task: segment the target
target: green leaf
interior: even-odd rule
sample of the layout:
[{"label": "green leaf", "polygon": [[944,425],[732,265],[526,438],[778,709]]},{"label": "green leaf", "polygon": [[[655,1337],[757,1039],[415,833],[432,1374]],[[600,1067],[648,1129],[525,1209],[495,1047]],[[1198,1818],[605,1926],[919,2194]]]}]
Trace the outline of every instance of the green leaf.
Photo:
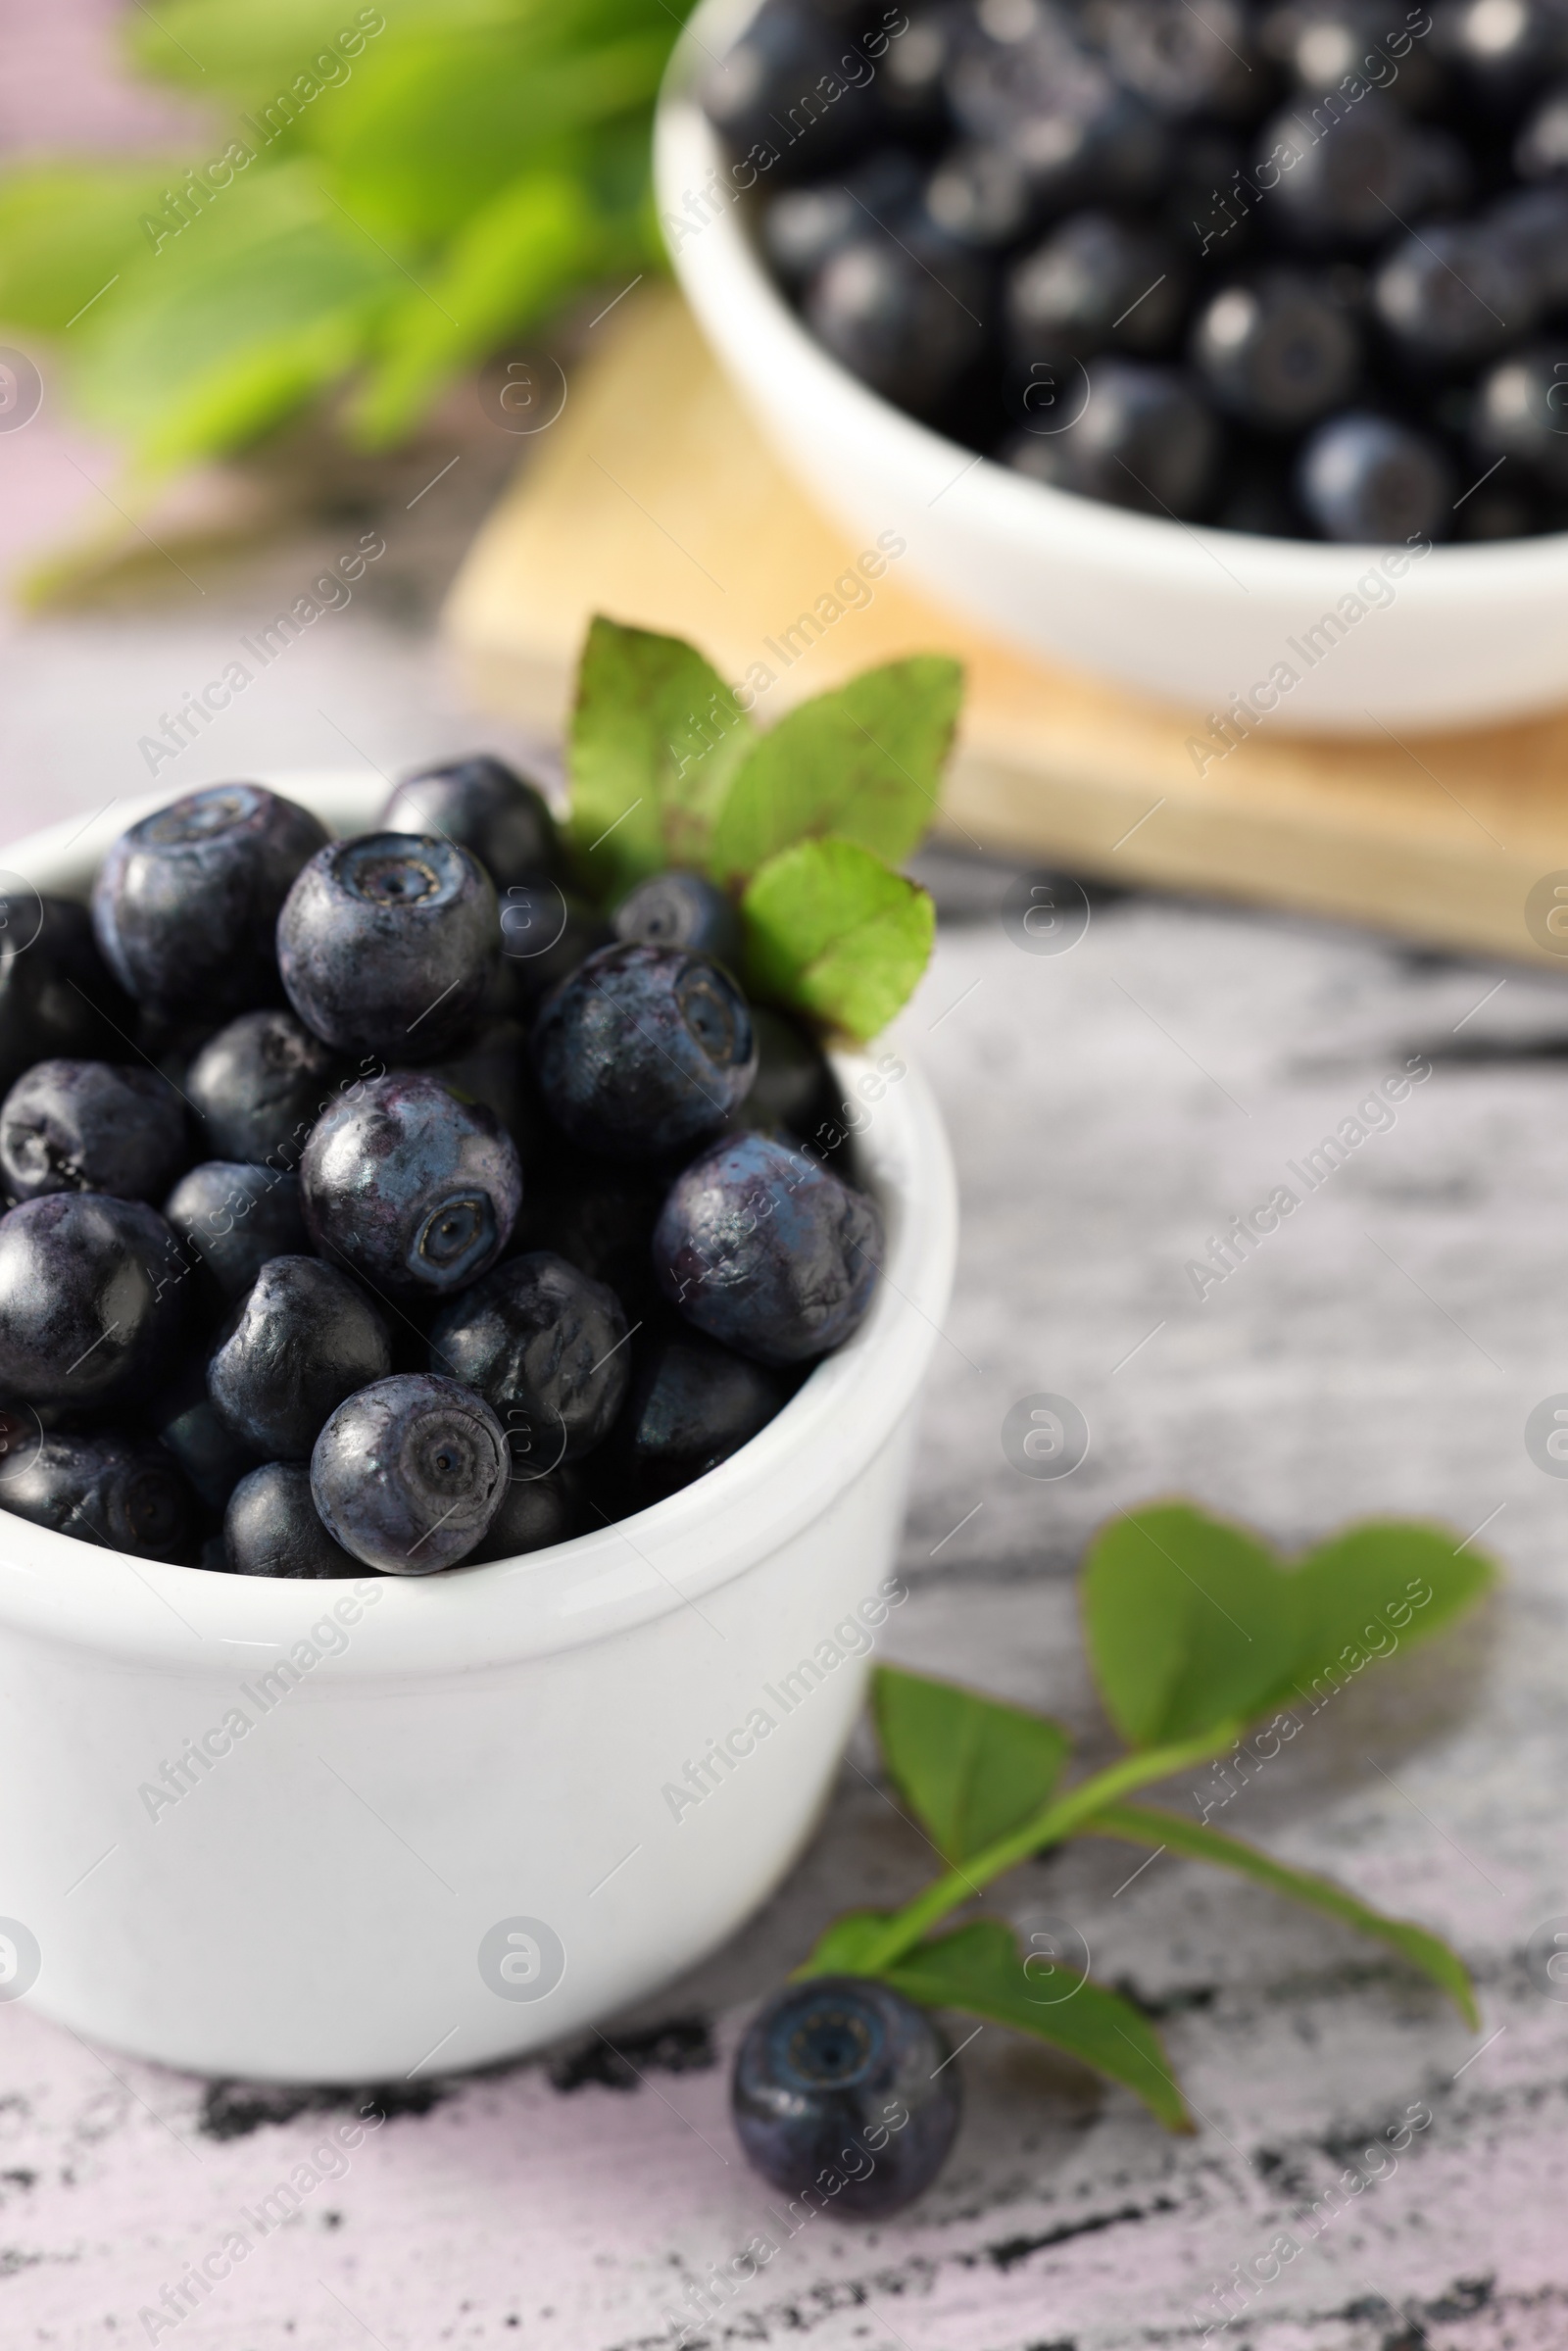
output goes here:
[{"label": "green leaf", "polygon": [[1083,1571],[1082,1597],[1092,1664],[1107,1713],[1131,1743],[1143,1747],[1179,1740],[1260,1710],[1291,1667],[1295,1653],[1295,1629],[1286,1580],[1268,1550],[1255,1539],[1184,1503],[1141,1510],[1112,1523],[1092,1545]]},{"label": "green leaf", "polygon": [[885,1763],[897,1787],[947,1861],[957,1864],[981,1851],[1045,1806],[1071,1746],[1067,1733],[1052,1720],[951,1684],[883,1665],[873,1675],[872,1706]]},{"label": "green leaf", "polygon": [[892,1914],[863,1909],[843,1914],[826,1928],[807,1960],[794,1973],[797,1978],[833,1973],[866,1974],[864,1962],[884,1934]]},{"label": "green leaf", "polygon": [[595,210],[580,180],[559,172],[532,172],[514,182],[479,211],[453,240],[442,267],[424,273],[420,287],[411,289],[388,315],[376,369],[354,404],[359,436],[370,446],[388,446],[410,430],[450,377],[551,311],[582,280],[611,267],[625,249],[610,222]]},{"label": "green leaf", "polygon": [[929,896],[856,843],[826,838],[803,842],[774,856],[754,877],[741,904],[747,931],[748,978],[754,992],[863,1041],[877,1035],[910,996],[929,959],[935,929],[935,910]]},{"label": "green leaf", "polygon": [[679,24],[652,0],[633,10],[602,0],[553,0],[504,26],[441,27],[399,38],[393,26],[362,59],[353,83],[308,106],[296,129],[330,164],[332,184],[345,203],[383,232],[428,241],[449,237],[522,171],[557,163],[563,142],[586,131],[613,132],[645,152],[647,118]]},{"label": "green leaf", "polygon": [[1120,1804],[1107,1807],[1085,1823],[1081,1833],[1110,1836],[1214,1863],[1352,1926],[1396,1951],[1451,1997],[1472,2029],[1480,2022],[1470,1976],[1462,1961],[1446,1942],[1418,1925],[1378,1912],[1330,1880],[1281,1864],[1240,1840],[1159,1807]]},{"label": "green leaf", "polygon": [[91,166],[50,165],[16,171],[0,182],[0,319],[13,326],[61,330],[104,291],[128,256],[151,254],[151,244],[140,224],[143,216],[160,208],[164,189],[180,173],[177,164],[137,161]]},{"label": "green leaf", "polygon": [[1188,2132],[1193,2127],[1160,2039],[1147,2018],[1130,2001],[1084,1977],[1068,1994],[1045,2000],[1029,1975],[1012,1932],[1001,1922],[981,1920],[920,1945],[885,1972],[885,1980],[922,2005],[956,2008],[1036,2036],[1132,2089],[1168,2130]]},{"label": "green leaf", "polygon": [[713,817],[750,737],[750,726],[727,685],[696,650],[682,640],[620,624],[600,615],[592,620],[579,670],[569,744],[571,799],[568,832],[577,861],[595,894],[609,900],[670,864],[693,866],[703,863]]},{"label": "green leaf", "polygon": [[1313,1549],[1286,1576],[1292,1614],[1294,1651],[1289,1672],[1262,1703],[1289,1705],[1299,1696],[1325,1696],[1372,1661],[1442,1629],[1478,1598],[1495,1577],[1493,1563],[1481,1553],[1456,1547],[1451,1532],[1411,1522],[1372,1521],[1354,1526]]},{"label": "green leaf", "polygon": [[943,770],[951,746],[964,687],[961,664],[947,658],[924,655],[872,669],[791,711],[755,744],[733,782],[715,827],[710,856],[714,875],[732,886],[741,884],[776,853],[804,838],[827,835],[856,843],[891,864],[901,864],[916,847],[936,813]]}]

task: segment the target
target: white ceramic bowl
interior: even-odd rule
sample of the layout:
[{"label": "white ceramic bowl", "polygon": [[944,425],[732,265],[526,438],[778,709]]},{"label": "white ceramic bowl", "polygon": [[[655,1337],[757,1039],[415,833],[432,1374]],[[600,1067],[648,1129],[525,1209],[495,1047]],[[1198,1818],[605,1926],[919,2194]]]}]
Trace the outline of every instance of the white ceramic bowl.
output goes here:
[{"label": "white ceramic bowl", "polygon": [[[0,1986],[91,2037],[184,2068],[278,2079],[352,2082],[479,2065],[559,2037],[658,1987],[718,1944],[773,1888],[809,1835],[860,1700],[873,1627],[886,1619],[919,1382],[950,1296],[956,1233],[954,1177],[938,1113],[916,1072],[885,1080],[852,1056],[835,1065],[848,1095],[866,1078],[862,1160],[888,1219],[886,1269],[865,1323],[744,1451],[687,1490],[620,1524],[533,1556],[418,1578],[298,1585],[133,1561],[0,1514]],[[73,841],[69,823],[0,852],[0,862],[46,890],[81,897],[110,839],[168,793],[101,818]],[[383,798],[379,784],[274,779],[338,830],[363,829]],[[721,1739],[730,1745],[700,1801],[668,1795]],[[190,1783],[173,1800],[149,1797],[171,1764]]]},{"label": "white ceramic bowl", "polygon": [[1298,682],[1275,679],[1269,728],[1347,733],[1446,726],[1532,712],[1568,699],[1568,533],[1494,545],[1437,547],[1401,574],[1358,593],[1380,551],[1263,538],[1144,516],[1048,488],[958,447],[870,393],[809,337],[758,263],[738,204],[713,205],[730,185],[724,157],[692,95],[701,71],[745,26],[757,0],[704,0],[674,51],[655,133],[658,203],[677,276],[706,335],[761,427],[806,487],[868,546],[889,529],[907,540],[906,563],[939,598],[1023,648],[1177,705],[1223,711],[1283,663]]}]

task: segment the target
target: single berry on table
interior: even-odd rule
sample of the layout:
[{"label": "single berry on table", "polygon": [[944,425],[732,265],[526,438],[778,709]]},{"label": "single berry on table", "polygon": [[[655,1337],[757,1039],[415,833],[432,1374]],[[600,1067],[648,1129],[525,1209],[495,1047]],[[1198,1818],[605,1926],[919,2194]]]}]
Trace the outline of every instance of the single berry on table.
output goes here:
[{"label": "single berry on table", "polygon": [[201,1261],[218,1295],[230,1304],[248,1292],[268,1260],[308,1252],[309,1243],[301,1207],[299,1179],[293,1174],[245,1162],[205,1161],[187,1171],[163,1203],[164,1218]]},{"label": "single berry on table", "polygon": [[344,1398],[389,1373],[392,1344],[383,1318],[364,1292],[337,1268],[308,1255],[282,1255],[265,1264],[221,1331],[208,1366],[209,1393],[221,1417],[259,1455],[280,1459],[307,1459],[324,1423]]},{"label": "single berry on table", "polygon": [[148,1559],[177,1560],[188,1544],[192,1527],[190,1497],[174,1460],[158,1448],[113,1435],[46,1434],[30,1460],[0,1483],[0,1507],[36,1524],[86,1543]]},{"label": "single berry on table", "polygon": [[306,1225],[322,1254],[352,1268],[370,1285],[399,1298],[452,1295],[479,1277],[502,1254],[516,1218],[523,1189],[517,1150],[490,1108],[463,1102],[427,1073],[401,1071],[377,1079],[333,1105],[313,1129],[300,1170]]},{"label": "single berry on table", "polygon": [[304,867],[288,896],[277,922],[277,957],[288,1000],[307,1028],[341,1053],[406,1063],[435,1059],[461,1042],[480,1006],[499,955],[498,902],[490,877],[467,850],[433,835],[375,833],[330,844]]},{"label": "single berry on table", "polygon": [[427,1574],[461,1562],[485,1536],[506,1494],[512,1465],[502,1426],[482,1397],[449,1378],[415,1374],[388,1378],[362,1389],[340,1405],[319,1435],[312,1456],[311,1481],[316,1506],[330,1535],[361,1562],[393,1574]]},{"label": "single berry on table", "polygon": [[278,1157],[283,1165],[295,1165],[309,1131],[334,1095],[352,1081],[350,1065],[313,1034],[289,1010],[272,1008],[245,1013],[213,1035],[190,1062],[183,1086],[200,1121],[208,1150],[214,1158],[263,1163]]},{"label": "single berry on table", "polygon": [[553,815],[541,791],[493,755],[475,755],[416,772],[399,783],[382,810],[378,831],[440,836],[468,850],[486,869],[498,892],[504,894],[509,884],[535,882],[560,876],[564,859]]},{"label": "single berry on table", "polygon": [[188,1325],[193,1288],[187,1256],[166,1220],[144,1202],[68,1191],[25,1202],[0,1217],[0,1393],[38,1405],[87,1412],[124,1401],[139,1404],[172,1364]]},{"label": "single berry on table", "polygon": [[593,955],[546,1001],[533,1031],[532,1048],[536,1075],[547,1108],[568,1137],[586,1149],[624,1158],[652,1158],[673,1151],[716,1130],[744,1096],[756,1071],[756,1043],[746,998],[722,966],[688,951],[632,944],[608,948]]},{"label": "single berry on table", "polygon": [[621,1405],[632,1373],[626,1318],[614,1294],[558,1255],[539,1250],[505,1260],[447,1306],[432,1326],[430,1369],[461,1381],[483,1396],[510,1434],[526,1434],[536,1455],[572,1461],[604,1441]]},{"label": "single berry on table", "polygon": [[742,2148],[753,2168],[787,2196],[834,2183],[825,2210],[861,2219],[886,2215],[911,2202],[935,2179],[952,2146],[961,2113],[960,2085],[946,2039],[928,2013],[876,1979],[832,1974],[788,1985],[766,2002],[750,2023],[736,2053],[731,2085],[731,2112]]},{"label": "single berry on table", "polygon": [[99,1061],[57,1058],[37,1062],[16,1083],[0,1105],[0,1171],[13,1198],[23,1201],[68,1191],[90,1192],[145,1200],[159,1200],[189,1156],[184,1106],[173,1088],[153,1070]]},{"label": "single berry on table", "polygon": [[346,1578],[363,1574],[363,1564],[334,1542],[321,1521],[313,1498],[308,1461],[271,1461],[251,1470],[235,1484],[227,1500],[222,1538],[227,1571],[242,1575],[301,1580]]},{"label": "single berry on table", "polygon": [[687,1319],[714,1339],[762,1363],[787,1366],[836,1347],[858,1328],[871,1302],[882,1256],[883,1223],[875,1201],[805,1154],[755,1131],[723,1140],[692,1162],[675,1181],[661,1213],[654,1239],[655,1266],[662,1290]]},{"label": "single berry on table", "polygon": [[127,994],[163,1014],[198,1010],[210,1018],[280,998],[273,928],[296,877],[326,841],[325,829],[308,811],[256,784],[238,783],[200,791],[137,822],[111,847],[93,887],[92,916],[103,956]]}]

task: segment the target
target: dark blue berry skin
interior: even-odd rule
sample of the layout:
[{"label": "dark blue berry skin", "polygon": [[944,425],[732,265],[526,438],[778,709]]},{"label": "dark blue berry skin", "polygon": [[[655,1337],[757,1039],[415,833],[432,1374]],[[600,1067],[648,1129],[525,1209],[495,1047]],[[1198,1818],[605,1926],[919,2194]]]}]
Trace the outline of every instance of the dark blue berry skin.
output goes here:
[{"label": "dark blue berry skin", "polygon": [[788,1397],[791,1386],[783,1377],[698,1333],[677,1331],[657,1340],[639,1367],[615,1442],[637,1501],[652,1502],[686,1486],[735,1453],[774,1417]]},{"label": "dark blue berry skin", "polygon": [[[853,48],[854,22],[834,22],[832,13],[792,5],[790,0],[765,0],[740,38],[707,73],[701,100],[716,130],[742,154],[760,143],[773,160],[768,169],[781,181],[823,173],[872,132],[877,119],[877,98],[860,66],[841,73],[840,62]],[[841,94],[824,108],[819,92],[825,75]]]},{"label": "dark blue berry skin", "polygon": [[721,966],[687,951],[633,944],[609,948],[592,956],[546,1002],[533,1030],[532,1053],[541,1093],[552,1116],[573,1142],[615,1158],[652,1158],[680,1150],[718,1128],[750,1089],[758,1056],[750,1012],[741,991]]},{"label": "dark blue berry skin", "polygon": [[1194,361],[1218,408],[1264,432],[1290,432],[1304,427],[1344,403],[1355,385],[1361,359],[1359,337],[1345,310],[1325,288],[1298,271],[1270,270],[1253,282],[1224,286],[1206,303],[1195,325],[1192,347]]},{"label": "dark blue berry skin", "polygon": [[724,891],[701,874],[674,867],[639,883],[619,902],[612,917],[616,938],[626,942],[689,950],[739,970],[744,951],[739,911]]},{"label": "dark blue berry skin", "polygon": [[1003,146],[1022,165],[1043,210],[1060,214],[1080,205],[1135,201],[1157,190],[1171,169],[1171,141],[1165,122],[1096,59],[1047,20],[1035,33],[1021,40],[960,41],[947,79],[949,103],[960,128],[974,139]]},{"label": "dark blue berry skin", "polygon": [[1501,231],[1473,223],[1430,222],[1397,244],[1379,268],[1372,283],[1373,304],[1380,325],[1399,358],[1415,369],[1466,370],[1528,331],[1534,320],[1531,279],[1513,240]]},{"label": "dark blue berry skin", "polygon": [[62,1193],[24,1203],[0,1218],[0,1392],[37,1405],[88,1411],[126,1401],[141,1405],[177,1354],[189,1321],[194,1288],[178,1239],[158,1213],[144,1203],[95,1194]]},{"label": "dark blue berry skin", "polygon": [[236,1574],[299,1580],[342,1579],[363,1574],[362,1564],[333,1541],[318,1516],[312,1496],[310,1465],[303,1461],[272,1461],[254,1469],[238,1481],[228,1497],[222,1539],[228,1571]]},{"label": "dark blue berry skin", "polygon": [[1087,402],[1072,422],[1056,432],[1025,429],[1008,442],[1003,454],[1008,464],[1045,484],[1147,514],[1193,517],[1204,511],[1214,482],[1219,457],[1219,433],[1206,400],[1174,367],[1108,358],[1096,364]]},{"label": "dark blue berry skin", "polygon": [[511,884],[562,878],[565,867],[554,818],[543,794],[497,758],[479,754],[417,772],[398,784],[380,815],[381,831],[440,835],[469,851],[484,866],[500,894]]},{"label": "dark blue berry skin", "polygon": [[667,1177],[660,1171],[586,1159],[573,1163],[566,1153],[557,1152],[547,1170],[548,1186],[530,1192],[514,1237],[516,1249],[552,1250],[614,1293],[632,1322],[663,1310],[653,1273],[652,1236],[667,1188]]},{"label": "dark blue berry skin", "polygon": [[539,1250],[506,1260],[445,1308],[430,1333],[430,1368],[477,1391],[512,1436],[522,1435],[533,1457],[548,1462],[580,1458],[604,1441],[620,1408],[631,1374],[626,1318],[614,1294],[558,1255]]},{"label": "dark blue berry skin", "polygon": [[1378,244],[1424,200],[1432,168],[1420,128],[1388,99],[1373,92],[1320,135],[1312,121],[1290,109],[1267,123],[1259,135],[1258,168],[1283,228],[1301,246],[1323,250]]},{"label": "dark blue berry skin", "polygon": [[164,1217],[201,1260],[217,1296],[231,1304],[248,1291],[270,1259],[308,1252],[310,1244],[303,1219],[298,1176],[248,1163],[209,1160],[187,1171],[163,1204]]},{"label": "dark blue berry skin", "polygon": [[374,1288],[401,1298],[440,1299],[477,1280],[502,1254],[517,1215],[523,1186],[518,1153],[493,1112],[480,1103],[463,1103],[434,1078],[422,1072],[395,1071],[333,1105],[313,1130],[300,1170],[306,1224],[322,1254],[349,1265]]},{"label": "dark blue berry skin", "polygon": [[131,827],[109,851],[93,888],[93,923],[104,957],[128,995],[166,1014],[195,1009],[210,1018],[279,999],[273,936],[277,918],[296,877],[328,837],[311,813],[258,785],[241,783],[214,787],[179,801]]},{"label": "dark blue berry skin", "polygon": [[222,1511],[236,1483],[256,1465],[256,1450],[235,1434],[218,1411],[208,1393],[205,1360],[199,1356],[158,1395],[154,1424],[160,1444],[172,1454],[191,1489],[209,1510]]},{"label": "dark blue berry skin", "polygon": [[920,255],[866,223],[859,235],[835,251],[810,279],[802,307],[814,336],[860,381],[919,416],[935,416],[985,351],[983,272],[974,256],[955,243],[945,252],[934,237]]},{"label": "dark blue berry skin", "polygon": [[47,1434],[29,1463],[0,1483],[0,1508],[85,1543],[150,1559],[177,1560],[188,1546],[193,1521],[190,1496],[174,1461],[157,1448],[122,1437]]},{"label": "dark blue berry skin", "polygon": [[25,1200],[67,1191],[103,1193],[122,1199],[158,1200],[189,1157],[184,1107],[174,1088],[153,1070],[90,1060],[50,1059],[36,1064],[14,1085],[0,1108],[0,1173],[13,1200]]},{"label": "dark blue berry skin", "polygon": [[338,1052],[405,1064],[437,1058],[464,1039],[479,1008],[500,955],[496,891],[483,867],[466,849],[438,837],[388,832],[332,843],[303,867],[276,923],[278,961],[288,1000],[306,1026]]},{"label": "dark blue berry skin", "polygon": [[1156,354],[1166,347],[1185,308],[1188,273],[1184,259],[1161,233],[1102,212],[1086,212],[1056,224],[1045,241],[1014,264],[1006,285],[1006,316],[1013,360],[1025,369],[1039,360],[1064,373],[1108,346],[1127,352]]},{"label": "dark blue berry skin", "polygon": [[475,1565],[548,1548],[571,1539],[600,1523],[586,1499],[579,1473],[568,1464],[543,1475],[514,1474],[486,1533],[476,1546],[465,1555],[465,1564]]},{"label": "dark blue berry skin", "polygon": [[871,1300],[882,1256],[883,1223],[876,1203],[803,1153],[760,1132],[721,1141],[678,1176],[662,1210],[654,1240],[655,1268],[663,1293],[696,1327],[760,1362],[780,1365],[806,1360],[841,1344],[858,1327]]},{"label": "dark blue berry skin", "polygon": [[1354,544],[1398,544],[1420,535],[1432,539],[1447,535],[1452,519],[1453,483],[1447,461],[1436,443],[1402,425],[1377,415],[1349,412],[1321,425],[1306,442],[1298,461],[1296,486],[1303,511],[1324,538]]},{"label": "dark blue berry skin", "polygon": [[459,1563],[484,1538],[506,1494],[512,1465],[502,1425],[481,1397],[452,1379],[409,1373],[368,1386],[339,1406],[317,1440],[310,1470],[315,1504],[329,1533],[361,1562],[391,1574],[427,1574]]},{"label": "dark blue berry skin", "polygon": [[576,970],[589,955],[613,942],[614,932],[585,900],[554,883],[510,885],[500,900],[501,963],[496,994],[500,1006],[528,1020],[550,991]]},{"label": "dark blue berry skin", "polygon": [[1531,348],[1500,361],[1479,385],[1470,427],[1471,441],[1483,465],[1493,465],[1501,457],[1511,458],[1543,485],[1558,494],[1568,492],[1568,342]]},{"label": "dark blue berry skin", "polygon": [[874,2219],[911,2203],[937,2176],[956,2136],[961,2109],[960,2087],[947,2042],[931,2017],[890,1986],[872,1979],[834,1975],[788,1985],[758,2011],[737,2049],[731,2084],[732,2116],[747,2160],[768,2181],[792,2198],[812,2186],[826,2193],[823,2209],[840,2216]]},{"label": "dark blue berry skin", "polygon": [[201,1124],[205,1146],[214,1158],[261,1163],[276,1156],[283,1165],[295,1164],[312,1126],[349,1074],[349,1065],[312,1033],[287,1009],[269,1009],[245,1013],[208,1040],[190,1062],[183,1083]]},{"label": "dark blue berry skin", "polygon": [[776,274],[793,289],[798,289],[841,247],[864,229],[867,210],[876,220],[896,224],[908,212],[919,192],[920,170],[913,157],[899,149],[882,149],[856,170],[817,184],[782,191],[766,206],[760,232],[763,248]]},{"label": "dark blue berry skin", "polygon": [[97,949],[88,908],[72,902],[28,893],[0,897],[0,1091],[7,1091],[35,1061],[57,1057],[111,1059],[123,1054],[136,1019],[135,1008],[107,968]]},{"label": "dark blue berry skin", "polygon": [[533,1087],[526,1030],[516,1020],[504,1019],[489,1022],[455,1055],[429,1065],[427,1073],[464,1102],[481,1104],[492,1112],[513,1141],[524,1167],[538,1154],[542,1120]]},{"label": "dark blue berry skin", "polygon": [[804,1141],[814,1141],[819,1127],[833,1116],[839,1104],[831,1070],[817,1046],[791,1018],[768,1007],[756,1007],[752,1012],[759,1053],[757,1076],[738,1115],[744,1123],[772,1123],[783,1126]]},{"label": "dark blue berry skin", "polygon": [[326,1419],[348,1396],[388,1374],[393,1356],[387,1325],[371,1301],[347,1275],[312,1256],[285,1254],[265,1265],[220,1334],[208,1366],[208,1391],[222,1419],[260,1457],[306,1460]]}]

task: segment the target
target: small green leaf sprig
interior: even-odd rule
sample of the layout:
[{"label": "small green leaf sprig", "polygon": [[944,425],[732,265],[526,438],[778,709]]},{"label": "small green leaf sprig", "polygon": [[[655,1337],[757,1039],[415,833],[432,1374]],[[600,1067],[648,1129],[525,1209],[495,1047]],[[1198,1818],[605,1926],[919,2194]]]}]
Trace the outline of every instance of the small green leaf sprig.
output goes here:
[{"label": "small green leaf sprig", "polygon": [[1473,2028],[1479,2019],[1468,1971],[1452,1948],[1419,1925],[1380,1913],[1329,1879],[1289,1867],[1226,1833],[1165,1807],[1129,1801],[1140,1788],[1231,1752],[1250,1725],[1269,1715],[1280,1726],[1298,1702],[1312,1709],[1377,1659],[1448,1624],[1477,1600],[1494,1577],[1491,1564],[1439,1528],[1392,1519],[1353,1525],[1287,1567],[1259,1538],[1181,1502],[1144,1508],[1112,1523],[1089,1549],[1080,1591],[1090,1663],[1106,1711],[1129,1750],[1105,1769],[1062,1788],[1071,1736],[1052,1719],[904,1669],[878,1667],[873,1682],[874,1719],[888,1775],[948,1869],[898,1912],[852,1911],[827,1928],[799,1975],[845,1972],[881,1978],[920,2004],[962,2011],[1037,2036],[1133,2090],[1169,2130],[1191,2131],[1189,2110],[1155,2028],[1133,2002],[1054,1956],[1045,1992],[1007,1923],[982,1918],[936,1935],[940,1923],[1003,1874],[1079,1835],[1114,1837],[1229,1869],[1380,1939],[1447,1993]]},{"label": "small green leaf sprig", "polygon": [[759,732],[729,686],[691,644],[599,616],[592,620],[580,667],[567,746],[571,792],[567,835],[583,884],[600,903],[611,904],[637,883],[673,865],[701,871],[726,889],[738,903],[746,940],[744,981],[754,997],[799,1013],[818,1028],[861,1043],[877,1034],[907,1000],[929,960],[936,918],[929,895],[896,869],[916,848],[934,816],[962,696],[962,667],[945,657],[918,656],[871,669],[790,711],[765,733]]}]

